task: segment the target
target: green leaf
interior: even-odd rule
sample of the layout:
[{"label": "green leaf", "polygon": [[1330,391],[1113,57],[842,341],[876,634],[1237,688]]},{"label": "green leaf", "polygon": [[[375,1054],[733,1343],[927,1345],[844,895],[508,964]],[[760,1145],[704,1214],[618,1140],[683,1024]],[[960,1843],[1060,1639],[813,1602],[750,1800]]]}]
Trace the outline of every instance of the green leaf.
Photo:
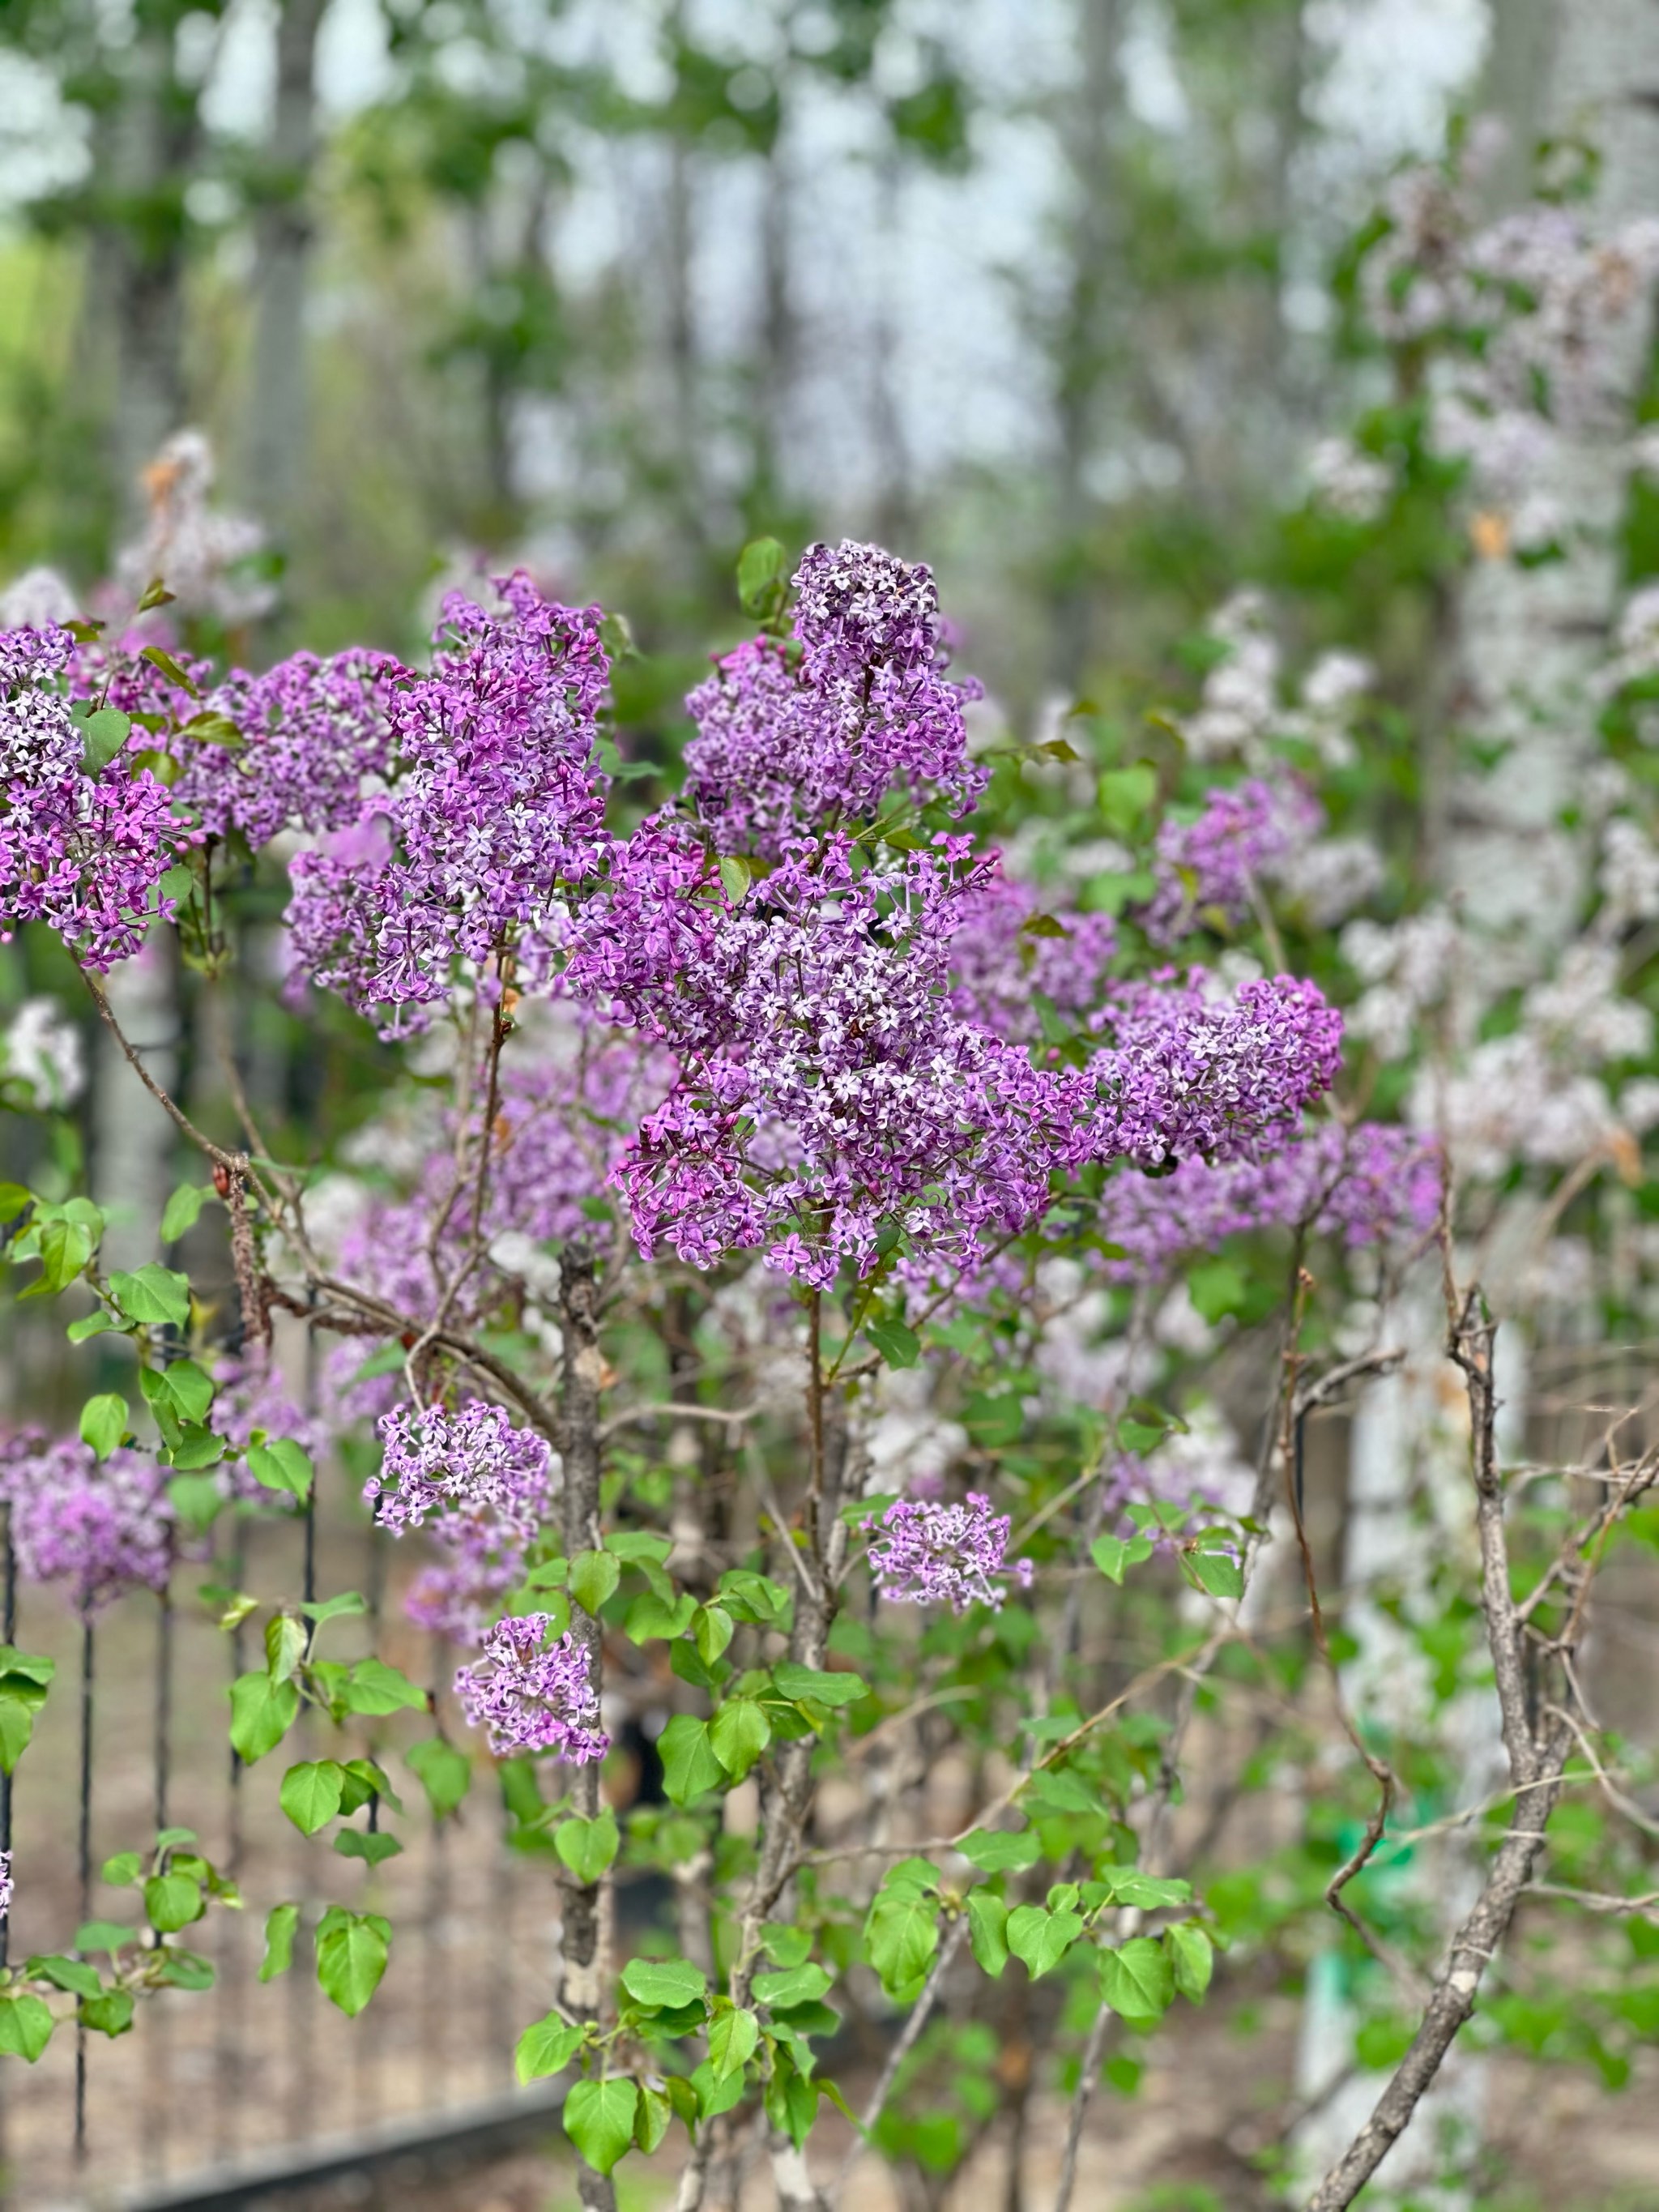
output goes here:
[{"label": "green leaf", "polygon": [[1033,1978],[1038,1978],[1058,1965],[1084,1927],[1081,1915],[1072,1910],[1050,1911],[1041,1906],[1027,1905],[1017,1907],[1007,1915],[1006,1937],[1009,1950],[1025,1964]]},{"label": "green leaf", "polygon": [[671,1603],[649,1590],[634,1601],[626,1618],[625,1631],[630,1640],[638,1644],[659,1638],[674,1638],[684,1634],[697,1610],[697,1601],[690,1592],[683,1592]]},{"label": "green leaf", "polygon": [[167,588],[162,579],[159,575],[149,580],[137,603],[137,612],[141,614],[173,601],[176,596]]},{"label": "green leaf", "polygon": [[185,690],[192,698],[201,696],[197,685],[171,653],[158,646],[148,646],[141,649],[140,657],[152,664],[175,686]]},{"label": "green leaf", "polygon": [[204,1206],[214,1195],[211,1187],[181,1184],[173,1190],[166,1203],[161,1223],[161,1237],[164,1243],[174,1243],[189,1232],[195,1225]]},{"label": "green leaf", "polygon": [[100,1462],[107,1460],[127,1432],[131,1410],[127,1400],[117,1394],[109,1393],[94,1395],[84,1403],[80,1417],[79,1431],[82,1441],[88,1444]]},{"label": "green leaf", "polygon": [[653,2154],[665,2139],[673,2112],[673,2106],[667,2094],[652,2088],[648,2084],[641,2083],[639,2087],[639,2103],[635,2123],[634,2139],[638,2148],[647,2156]]},{"label": "green leaf", "polygon": [[267,1675],[273,1686],[292,1680],[306,1651],[307,1635],[304,1623],[285,1610],[273,1614],[265,1626],[264,1639],[267,1662]]},{"label": "green leaf", "polygon": [[1244,1584],[1242,1568],[1238,1561],[1227,1553],[1208,1551],[1182,1552],[1180,1556],[1182,1571],[1194,1584],[1211,1596],[1221,1599],[1238,1599],[1243,1595]]},{"label": "green leaf", "polygon": [[670,1718],[658,1739],[657,1747],[663,1767],[665,1794],[673,1804],[684,1806],[720,1784],[726,1771],[711,1747],[708,1725],[691,1716],[681,1714]]},{"label": "green leaf", "polygon": [[365,1616],[369,1611],[367,1601],[360,1592],[351,1590],[340,1593],[326,1600],[304,1602],[299,1609],[305,1618],[319,1626],[334,1618]]},{"label": "green leaf", "polygon": [[552,2012],[525,2030],[518,2040],[515,2051],[515,2072],[520,2085],[556,2075],[568,2064],[585,2039],[586,2029],[581,2024],[568,2024]]},{"label": "green leaf", "polygon": [[753,1981],[755,1997],[776,2010],[820,2001],[832,1985],[832,1976],[823,1966],[811,1960],[785,1970],[758,1974]]},{"label": "green leaf", "polygon": [[291,1438],[279,1438],[263,1445],[251,1444],[245,1454],[249,1471],[263,1486],[293,1496],[303,1504],[311,1492],[314,1472],[310,1459],[301,1446]]},{"label": "green leaf", "polygon": [[1157,771],[1148,764],[1142,763],[1121,769],[1104,772],[1098,781],[1097,795],[1099,809],[1107,829],[1117,837],[1128,836],[1155,799],[1158,789]]},{"label": "green leaf", "polygon": [[29,1206],[34,1202],[32,1194],[25,1186],[6,1180],[0,1180],[0,1225],[12,1224]]},{"label": "green leaf", "polygon": [[717,1589],[722,1603],[736,1620],[766,1626],[781,1626],[789,1617],[792,1603],[789,1593],[781,1585],[750,1569],[727,1570],[721,1577]]},{"label": "green leaf", "polygon": [[569,1563],[568,1586],[571,1596],[591,1615],[597,1615],[604,1603],[613,1595],[620,1581],[623,1565],[615,1555],[600,1550],[588,1550],[578,1553]]},{"label": "green leaf", "polygon": [[692,1963],[680,1959],[660,1960],[637,1958],[630,1961],[622,1972],[623,1986],[638,2004],[648,2009],[676,2009],[705,2001],[708,1991],[705,1974]]},{"label": "green leaf", "polygon": [[134,1272],[115,1271],[109,1278],[108,1288],[115,1303],[126,1319],[144,1324],[184,1326],[188,1322],[190,1297],[187,1276],[167,1269],[155,1262],[148,1262]]},{"label": "green leaf", "polygon": [[87,2028],[112,2038],[128,2031],[132,2026],[136,2008],[133,1993],[125,1988],[114,1987],[84,1996],[77,2008],[77,2020]]},{"label": "green leaf", "polygon": [[816,1669],[785,1661],[772,1668],[773,1680],[781,1696],[793,1702],[808,1701],[829,1707],[842,1707],[857,1702],[869,1694],[869,1685],[856,1674]]},{"label": "green leaf", "polygon": [[246,1673],[231,1684],[229,1693],[233,1709],[230,1737],[234,1747],[246,1762],[252,1765],[275,1747],[299,1712],[299,1693],[292,1680],[273,1685],[264,1669]]},{"label": "green leaf", "polygon": [[870,1960],[890,1996],[908,1990],[924,1976],[939,1944],[937,1899],[903,1890],[896,1891],[884,1887],[877,1894],[867,1917],[865,1934]]},{"label": "green leaf", "polygon": [[164,1371],[165,1385],[184,1421],[198,1425],[204,1422],[215,1395],[215,1385],[209,1375],[193,1360],[186,1358],[172,1362]]},{"label": "green leaf", "polygon": [[347,1709],[357,1714],[376,1717],[388,1715],[400,1710],[428,1710],[428,1695],[398,1668],[374,1656],[358,1661],[352,1666],[345,1692]]},{"label": "green leaf", "polygon": [[337,1832],[333,1839],[333,1849],[339,1856],[362,1860],[373,1868],[401,1853],[404,1846],[397,1836],[380,1831],[362,1831],[348,1828]]},{"label": "green leaf", "polygon": [[118,1887],[131,1886],[137,1881],[142,1871],[143,1859],[137,1851],[127,1851],[112,1856],[104,1863],[101,1871],[101,1879],[106,1885]]},{"label": "green leaf", "polygon": [[38,1233],[38,1248],[43,1272],[20,1295],[20,1299],[57,1295],[78,1276],[91,1257],[94,1240],[88,1229],[76,1222],[53,1221],[44,1224]]},{"label": "green leaf", "polygon": [[620,1838],[614,1815],[608,1808],[594,1818],[569,1817],[553,1832],[556,1854],[578,1881],[588,1886],[597,1882],[617,1857]]},{"label": "green leaf", "polygon": [[1020,1790],[1021,1808],[1028,1813],[1103,1814],[1105,1809],[1097,1794],[1079,1776],[1063,1769],[1039,1766]]},{"label": "green leaf", "polygon": [[1041,1842],[1035,1832],[1029,1829],[1013,1832],[978,1830],[969,1834],[956,1847],[971,1863],[983,1872],[1023,1871],[1036,1864],[1042,1855]]},{"label": "green leaf", "polygon": [[966,1902],[969,1927],[969,1943],[975,1960],[988,1975],[999,1978],[1007,1962],[1009,1952],[1006,1938],[1007,1908],[1004,1900],[985,1887],[976,1887],[969,1893]]},{"label": "green leaf", "polygon": [[728,901],[734,908],[741,903],[750,887],[752,876],[749,864],[743,859],[733,856],[721,857],[719,865],[719,874]]},{"label": "green leaf", "polygon": [[103,1987],[96,1969],[82,1961],[55,1954],[31,1957],[23,1970],[26,1979],[43,1979],[62,1990],[82,1996],[96,1996]]},{"label": "green leaf", "polygon": [[162,1952],[159,1978],[167,1985],[192,1990],[204,1990],[212,1987],[215,1980],[215,1969],[211,1961],[201,1955],[169,1947]]},{"label": "green leaf", "polygon": [[404,1753],[405,1762],[420,1780],[434,1817],[441,1820],[455,1811],[467,1795],[471,1778],[471,1764],[466,1754],[439,1736],[416,1744]]},{"label": "green leaf", "polygon": [[1170,1961],[1160,1942],[1149,1938],[1135,1936],[1116,1948],[1101,1951],[1099,1964],[1102,1999],[1132,2027],[1146,2028],[1154,2024],[1174,1998],[1175,1984]]},{"label": "green leaf", "polygon": [[190,718],[182,726],[183,733],[201,742],[229,750],[239,749],[245,742],[244,735],[238,725],[228,716],[216,711],[204,711]]},{"label": "green leaf", "polygon": [[1189,1902],[1192,1895],[1191,1885],[1182,1879],[1150,1876],[1136,1869],[1107,1866],[1098,1869],[1098,1878],[1106,1884],[1115,1902],[1146,1910],[1156,1910]]},{"label": "green leaf", "polygon": [[760,2033],[758,2019],[752,2011],[743,2008],[732,2008],[719,2012],[710,2024],[708,2034],[709,2061],[716,2080],[723,2080],[739,2071],[757,2047]]},{"label": "green leaf", "polygon": [[41,1998],[12,1990],[0,1991],[0,2055],[21,2056],[31,2065],[39,2059],[50,2040],[54,2024],[52,2014]]},{"label": "green leaf", "polygon": [[[179,1517],[193,1535],[202,1535],[211,1524],[226,1502],[216,1479],[210,1474],[195,1473],[175,1475],[167,1484],[167,1498]],[[257,1610],[257,1601],[250,1601],[248,1611]]]},{"label": "green leaf", "polygon": [[77,1930],[74,1948],[79,1952],[100,1951],[114,1954],[126,1946],[140,1940],[141,1931],[135,1928],[104,1920],[96,1920],[82,1923]]},{"label": "green leaf", "polygon": [[293,1903],[278,1904],[268,1913],[264,1925],[264,1954],[258,1973],[262,1984],[287,1972],[292,1961],[293,1948],[299,1919],[299,1907]]},{"label": "green leaf", "polygon": [[39,1709],[39,1701],[0,1693],[0,1771],[11,1775],[31,1740],[35,1716]]},{"label": "green leaf", "polygon": [[82,725],[83,763],[88,771],[94,775],[101,772],[125,745],[133,726],[130,717],[118,709],[106,706],[91,713]]},{"label": "green leaf", "polygon": [[732,1697],[720,1705],[708,1724],[708,1741],[716,1759],[734,1781],[744,1778],[770,1741],[771,1728],[759,1700],[744,1697]]},{"label": "green leaf", "polygon": [[102,1334],[118,1332],[122,1326],[117,1320],[101,1310],[82,1316],[68,1325],[65,1333],[68,1340],[77,1345]]},{"label": "green leaf", "polygon": [[605,1547],[627,1564],[640,1564],[648,1560],[660,1565],[670,1556],[673,1547],[672,1540],[653,1532],[641,1530],[616,1530],[605,1537]]},{"label": "green leaf", "polygon": [[1127,1568],[1143,1562],[1152,1555],[1154,1547],[1149,1539],[1140,1535],[1127,1540],[1110,1535],[1102,1535],[1091,1545],[1091,1558],[1102,1572],[1115,1583],[1121,1585]]},{"label": "green leaf", "polygon": [[1213,1946],[1206,1931],[1196,1923],[1189,1922],[1173,1924],[1164,1930],[1164,1943],[1168,1952],[1176,1990],[1194,2003],[1200,2002],[1210,1984],[1213,1966]]},{"label": "green leaf", "polygon": [[279,1796],[281,1808],[303,1835],[312,1836],[340,1812],[345,1779],[343,1767],[334,1759],[298,1763],[289,1768],[282,1783]]},{"label": "green leaf", "polygon": [[225,1441],[204,1427],[191,1425],[183,1428],[179,1442],[172,1447],[170,1455],[172,1466],[181,1472],[198,1471],[218,1464],[224,1456]]},{"label": "green leaf", "polygon": [[368,2003],[386,1970],[391,1932],[390,1923],[379,1915],[354,1913],[335,1905],[325,1913],[317,1930],[317,1978],[326,1996],[349,2017],[356,2017]]},{"label": "green leaf", "polygon": [[1188,1273],[1187,1284],[1191,1303],[1205,1322],[1212,1325],[1228,1316],[1242,1312],[1249,1301],[1249,1287],[1240,1270],[1226,1260],[1216,1260],[1194,1267]]},{"label": "green leaf", "polygon": [[732,1615],[723,1607],[716,1604],[707,1604],[699,1608],[694,1619],[694,1638],[697,1651],[707,1666],[713,1667],[732,1642],[735,1626]]},{"label": "green leaf", "polygon": [[920,1356],[921,1344],[917,1334],[901,1320],[887,1320],[866,1324],[865,1332],[889,1364],[896,1369],[908,1369],[916,1364]]},{"label": "green leaf", "polygon": [[737,584],[739,599],[745,610],[752,613],[760,612],[772,587],[781,580],[787,561],[782,544],[775,538],[767,536],[749,542],[744,548],[737,566]]},{"label": "green leaf", "polygon": [[632,2143],[638,2095],[634,2080],[620,2077],[600,2081],[583,2081],[573,2084],[565,2100],[562,2117],[565,2131],[587,2165],[603,2176],[610,2173]]},{"label": "green leaf", "polygon": [[146,1912],[152,1925],[162,1934],[177,1932],[202,1917],[205,1911],[205,1899],[200,1882],[187,1875],[172,1873],[152,1876],[143,1883],[143,1893]]},{"label": "green leaf", "polygon": [[763,1949],[775,1966],[781,1968],[791,1968],[805,1963],[811,1955],[812,1939],[810,1931],[790,1923],[769,1922],[763,1924],[761,1934]]}]

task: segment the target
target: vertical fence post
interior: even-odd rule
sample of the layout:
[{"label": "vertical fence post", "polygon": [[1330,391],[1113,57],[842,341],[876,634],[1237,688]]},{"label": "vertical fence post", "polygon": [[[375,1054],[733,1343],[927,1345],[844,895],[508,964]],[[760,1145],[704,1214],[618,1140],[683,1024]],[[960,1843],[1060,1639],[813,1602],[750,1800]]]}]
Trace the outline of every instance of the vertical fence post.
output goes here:
[{"label": "vertical fence post", "polygon": [[[0,1641],[10,1647],[16,1642],[16,1563],[11,1539],[11,1510],[9,1504],[0,1510]],[[13,1846],[13,1777],[0,1772],[0,1850],[9,1854]],[[7,2113],[3,2084],[0,2084],[0,2208],[12,2201],[9,2181],[9,2163],[6,2123]],[[9,1911],[0,1917],[0,1968],[9,1963]]]},{"label": "vertical fence post", "polygon": [[[78,1844],[79,1913],[82,1923],[90,1918],[92,1892],[91,1823],[94,1707],[94,1700],[95,1652],[93,1618],[89,1603],[83,1598],[80,1609],[82,1626],[80,1777]],[[73,2155],[77,2169],[84,2166],[87,2156],[87,2049],[85,2027],[77,2021],[76,2033]]]},{"label": "vertical fence post", "polygon": [[[152,2178],[166,2172],[172,2104],[169,2094],[172,2015],[159,1991],[147,2008],[145,2061],[146,2092],[143,2121],[143,2143],[145,2170]],[[154,1737],[153,1806],[155,1826],[158,1836],[168,1825],[173,1657],[173,1611],[170,1579],[158,1594],[158,1607],[153,1732]]]}]

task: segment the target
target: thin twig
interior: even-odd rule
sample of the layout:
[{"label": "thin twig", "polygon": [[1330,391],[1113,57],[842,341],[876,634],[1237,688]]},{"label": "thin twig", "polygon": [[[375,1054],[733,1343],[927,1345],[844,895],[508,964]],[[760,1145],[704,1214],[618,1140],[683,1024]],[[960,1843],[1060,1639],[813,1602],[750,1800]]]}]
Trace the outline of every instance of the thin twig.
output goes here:
[{"label": "thin twig", "polygon": [[950,1924],[917,1999],[856,2124],[860,2134],[849,2148],[829,2193],[830,2212],[834,2212],[868,2139],[880,2117],[901,2069],[929,2020],[945,1978],[968,1930],[968,1917],[963,1911]]}]

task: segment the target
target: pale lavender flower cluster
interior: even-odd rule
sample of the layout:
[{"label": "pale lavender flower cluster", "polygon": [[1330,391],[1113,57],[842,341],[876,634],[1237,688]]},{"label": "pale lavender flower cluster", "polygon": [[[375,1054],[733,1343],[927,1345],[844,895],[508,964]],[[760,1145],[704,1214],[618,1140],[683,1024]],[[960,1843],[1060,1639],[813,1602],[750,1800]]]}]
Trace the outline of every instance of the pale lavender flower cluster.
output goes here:
[{"label": "pale lavender flower cluster", "polygon": [[0,942],[22,921],[42,921],[58,934],[88,967],[104,971],[137,951],[156,910],[171,918],[173,903],[156,892],[182,836],[167,787],[146,767],[134,769],[131,753],[144,734],[135,730],[128,746],[94,774],[84,764],[82,732],[72,718],[65,685],[74,646],[68,631],[51,627],[0,633]]},{"label": "pale lavender flower cluster", "polygon": [[414,1415],[404,1406],[384,1416],[377,1426],[385,1449],[382,1468],[365,1486],[364,1497],[374,1508],[377,1522],[399,1534],[434,1517],[440,1540],[448,1540],[453,1516],[489,1516],[507,1543],[529,1541],[540,1526],[552,1494],[550,1452],[544,1440],[532,1431],[514,1430],[503,1407],[473,1400],[453,1415],[439,1404]]},{"label": "pale lavender flower cluster", "polygon": [[1333,1121],[1261,1159],[1215,1164],[1189,1157],[1164,1177],[1122,1173],[1109,1181],[1099,1203],[1096,1224],[1103,1239],[1121,1248],[1123,1256],[1104,1261],[1106,1274],[1121,1282],[1158,1279],[1199,1254],[1214,1251],[1232,1235],[1272,1227],[1297,1227],[1339,1237],[1350,1248],[1419,1237],[1432,1227],[1440,1203],[1443,1172],[1437,1146],[1415,1131],[1392,1125],[1363,1122],[1348,1130]]},{"label": "pale lavender flower cluster", "polygon": [[968,761],[963,708],[979,687],[945,678],[948,659],[934,580],[927,566],[910,566],[876,546],[845,542],[836,550],[819,544],[808,549],[795,575],[794,646],[759,638],[726,657],[686,702],[699,732],[686,748],[686,799],[721,851],[775,856],[804,828],[873,816],[896,786],[917,800],[937,796],[961,810],[983,788],[984,774]]},{"label": "pale lavender flower cluster", "polygon": [[[879,1596],[891,1602],[947,1603],[959,1614],[976,1602],[1000,1609],[1006,1595],[1004,1565],[1011,1525],[1010,1516],[994,1515],[988,1497],[970,1492],[963,1504],[906,1498],[895,1501],[878,1519],[866,1518],[861,1528],[871,1534],[869,1563]],[[1030,1561],[1023,1559],[1010,1571],[1019,1588],[1029,1588],[1034,1573]]]},{"label": "pale lavender flower cluster", "polygon": [[1236,787],[1216,787],[1206,793],[1201,811],[1193,822],[1166,818],[1157,838],[1155,896],[1136,916],[1154,944],[1170,945],[1202,925],[1234,930],[1249,916],[1256,889],[1279,872],[1291,855],[1320,832],[1323,811],[1301,783],[1289,779],[1278,792],[1253,778]]},{"label": "pale lavender flower cluster", "polygon": [[951,1004],[957,1012],[1015,1042],[1030,1043],[1042,1031],[1036,1000],[1047,1000],[1059,1016],[1082,1026],[1097,1012],[1104,1000],[1111,963],[1117,949],[1117,930],[1112,917],[1105,913],[1047,912],[1034,889],[1007,878],[998,863],[976,886],[963,892],[951,945]]},{"label": "pale lavender flower cluster", "polygon": [[236,727],[239,743],[214,743],[192,734],[188,726],[169,742],[183,771],[173,789],[176,803],[189,808],[204,830],[220,838],[238,830],[257,848],[287,829],[334,834],[358,829],[363,816],[365,787],[390,773],[394,747],[391,723],[397,690],[417,681],[393,656],[354,648],[325,659],[301,651],[257,676],[234,670],[205,701],[204,712],[224,718]]},{"label": "pale lavender flower cluster", "polygon": [[551,1616],[538,1613],[502,1619],[490,1630],[479,1659],[458,1669],[453,1686],[470,1724],[488,1729],[490,1748],[500,1758],[550,1753],[568,1763],[586,1764],[604,1758],[611,1739],[599,1725],[600,1713],[586,1649],[568,1632],[544,1649]]},{"label": "pale lavender flower cluster", "polygon": [[119,1448],[100,1466],[88,1446],[75,1439],[48,1440],[38,1431],[22,1431],[0,1443],[0,1495],[9,1508],[9,1533],[20,1571],[27,1582],[65,1582],[77,1612],[93,1610],[135,1584],[161,1589],[167,1582],[173,1554],[173,1513],[166,1492],[164,1473],[154,1460]]},{"label": "pale lavender flower cluster", "polygon": [[478,968],[510,953],[522,981],[545,981],[562,925],[562,887],[596,868],[603,845],[604,781],[595,761],[596,719],[609,672],[597,607],[578,611],[546,603],[522,571],[500,583],[506,613],[493,617],[457,592],[447,599],[430,675],[392,688],[387,702],[393,749],[393,781],[387,793],[367,796],[341,849],[312,848],[295,857],[289,925],[295,969],[362,1010],[380,1009],[388,1035],[415,1030],[450,989],[458,960]]}]

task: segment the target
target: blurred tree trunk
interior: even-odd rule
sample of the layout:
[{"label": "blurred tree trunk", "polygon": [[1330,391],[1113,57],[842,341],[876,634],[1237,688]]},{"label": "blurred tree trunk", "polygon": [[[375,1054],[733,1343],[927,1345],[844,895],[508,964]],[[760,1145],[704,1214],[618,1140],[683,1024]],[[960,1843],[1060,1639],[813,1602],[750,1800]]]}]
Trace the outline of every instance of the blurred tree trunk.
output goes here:
[{"label": "blurred tree trunk", "polygon": [[318,146],[314,71],[316,45],[325,0],[282,0],[276,27],[276,81],[272,121],[255,225],[255,308],[252,373],[245,435],[245,466],[248,500],[257,517],[283,538],[291,534],[302,495],[308,422],[305,315],[308,270],[315,234],[308,191]]},{"label": "blurred tree trunk", "polygon": [[906,432],[899,368],[903,313],[895,262],[901,236],[900,210],[903,181],[902,156],[896,144],[886,147],[878,172],[879,265],[874,285],[875,315],[871,335],[872,437],[878,477],[876,505],[877,534],[882,542],[902,551],[913,549],[917,525],[911,459]]},{"label": "blurred tree trunk", "polygon": [[1114,290],[1121,276],[1114,169],[1121,94],[1119,60],[1122,0],[1078,0],[1079,76],[1076,94],[1059,133],[1073,179],[1073,206],[1067,227],[1068,270],[1054,349],[1057,493],[1057,549],[1054,603],[1055,675],[1074,694],[1082,685],[1090,648],[1091,591],[1087,544],[1095,507],[1085,481],[1098,430],[1100,391],[1110,349]]},{"label": "blurred tree trunk", "polygon": [[196,166],[202,142],[198,86],[183,83],[174,70],[175,23],[172,10],[140,13],[107,133],[107,167],[98,192],[102,211],[94,233],[94,265],[107,270],[107,291],[95,284],[88,303],[93,312],[107,311],[112,318],[115,375],[112,457],[122,512],[131,522],[142,514],[141,471],[168,435],[184,422],[186,407],[183,350],[188,222],[185,193]]},{"label": "blurred tree trunk", "polygon": [[799,336],[790,275],[793,245],[793,180],[784,127],[782,123],[764,164],[760,222],[761,271],[760,307],[751,415],[751,520],[757,527],[768,518],[777,519],[787,499],[786,464]]}]

